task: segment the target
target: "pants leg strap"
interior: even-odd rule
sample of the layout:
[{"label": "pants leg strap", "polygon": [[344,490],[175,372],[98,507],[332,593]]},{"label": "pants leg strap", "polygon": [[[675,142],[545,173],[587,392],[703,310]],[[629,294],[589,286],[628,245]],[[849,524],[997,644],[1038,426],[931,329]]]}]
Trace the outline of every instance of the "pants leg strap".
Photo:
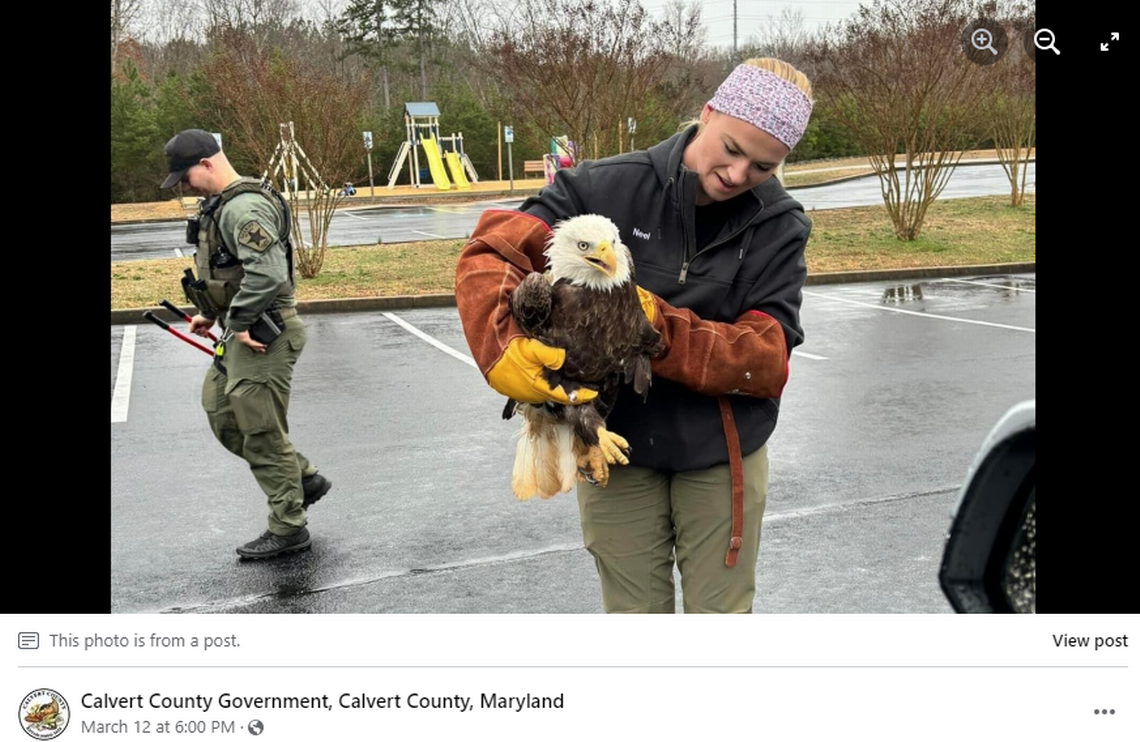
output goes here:
[{"label": "pants leg strap", "polygon": [[743,471],[741,447],[729,399],[725,395],[718,398],[729,457],[729,462],[731,481],[731,528],[729,544],[725,557],[725,565],[730,568],[736,565],[742,543],[743,523]]}]

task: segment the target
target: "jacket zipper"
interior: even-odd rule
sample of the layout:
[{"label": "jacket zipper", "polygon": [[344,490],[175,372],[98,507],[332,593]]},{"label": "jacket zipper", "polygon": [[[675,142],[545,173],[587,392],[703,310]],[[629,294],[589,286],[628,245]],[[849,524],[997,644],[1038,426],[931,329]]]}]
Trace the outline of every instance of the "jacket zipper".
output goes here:
[{"label": "jacket zipper", "polygon": [[[714,249],[719,246],[727,243],[734,239],[750,227],[758,216],[763,212],[765,205],[761,202],[760,208],[749,221],[744,224],[737,232],[731,234],[723,240],[713,243],[695,254],[691,260],[685,260],[682,264],[679,279],[679,284],[685,285],[687,273],[692,262],[702,254]],[[682,209],[681,214],[681,218],[683,230],[683,240],[687,240],[687,234],[684,229],[684,212]],[[742,258],[743,247],[741,253],[741,260]]]},{"label": "jacket zipper", "polygon": [[680,189],[680,195],[678,202],[680,206],[679,212],[681,227],[682,238],[683,258],[678,282],[681,286],[685,284],[689,265],[688,254],[688,238],[687,227],[685,217],[685,202],[684,179],[677,182]]}]

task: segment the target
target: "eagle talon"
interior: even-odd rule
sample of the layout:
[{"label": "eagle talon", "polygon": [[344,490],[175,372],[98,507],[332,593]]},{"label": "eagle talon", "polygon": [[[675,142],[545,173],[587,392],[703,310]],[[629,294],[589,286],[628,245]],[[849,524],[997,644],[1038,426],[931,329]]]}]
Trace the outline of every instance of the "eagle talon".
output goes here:
[{"label": "eagle talon", "polygon": [[598,487],[606,487],[609,479],[609,469],[605,455],[599,446],[590,446],[586,451],[577,457],[578,472],[580,479]]},{"label": "eagle talon", "polygon": [[631,447],[624,437],[607,430],[603,427],[599,427],[597,431],[599,439],[598,449],[600,448],[608,464],[620,464],[625,465],[629,463],[628,454]]}]

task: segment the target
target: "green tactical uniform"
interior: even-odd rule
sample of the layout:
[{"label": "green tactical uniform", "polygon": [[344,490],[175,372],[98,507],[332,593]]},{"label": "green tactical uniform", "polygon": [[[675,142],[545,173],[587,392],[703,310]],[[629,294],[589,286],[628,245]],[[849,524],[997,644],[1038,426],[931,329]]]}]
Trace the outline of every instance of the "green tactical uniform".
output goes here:
[{"label": "green tactical uniform", "polygon": [[220,321],[223,327],[233,332],[248,331],[264,311],[273,308],[280,310],[285,327],[262,354],[254,351],[231,336],[225,341],[222,356],[225,372],[211,365],[204,382],[201,400],[214,435],[231,452],[246,461],[269,502],[268,531],[284,537],[295,533],[307,524],[301,479],[318,471],[290,442],[287,417],[293,368],[306,343],[306,327],[296,312],[288,229],[288,214],[276,193],[262,190],[254,178],[242,178],[205,203],[200,217],[199,246],[195,259],[199,277],[204,279],[221,312],[213,317],[200,305],[203,315]]}]

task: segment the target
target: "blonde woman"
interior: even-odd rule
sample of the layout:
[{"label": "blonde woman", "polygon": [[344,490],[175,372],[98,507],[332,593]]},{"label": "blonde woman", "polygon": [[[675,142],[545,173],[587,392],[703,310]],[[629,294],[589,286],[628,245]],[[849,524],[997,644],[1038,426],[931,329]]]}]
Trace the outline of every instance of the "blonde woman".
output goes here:
[{"label": "blonde woman", "polygon": [[562,365],[566,351],[525,338],[511,319],[505,298],[528,272],[543,270],[545,238],[556,221],[593,212],[613,219],[633,257],[644,311],[664,339],[665,348],[652,364],[654,379],[646,402],[631,392],[619,397],[606,425],[631,443],[629,466],[613,466],[605,489],[582,481],[577,490],[585,546],[595,558],[606,612],[674,612],[674,563],[680,572],[685,612],[751,612],[760,537],[768,483],[767,441],[775,428],[791,350],[804,341],[799,316],[806,270],[803,254],[811,223],[773,175],[804,133],[812,110],[811,85],[802,73],[778,59],[752,59],[734,68],[701,112],[698,122],[653,147],[559,171],[553,183],[512,211],[486,211],[458,262],[456,288],[459,312],[474,358],[495,391],[527,403],[569,402],[561,387],[549,388],[539,372]]}]

